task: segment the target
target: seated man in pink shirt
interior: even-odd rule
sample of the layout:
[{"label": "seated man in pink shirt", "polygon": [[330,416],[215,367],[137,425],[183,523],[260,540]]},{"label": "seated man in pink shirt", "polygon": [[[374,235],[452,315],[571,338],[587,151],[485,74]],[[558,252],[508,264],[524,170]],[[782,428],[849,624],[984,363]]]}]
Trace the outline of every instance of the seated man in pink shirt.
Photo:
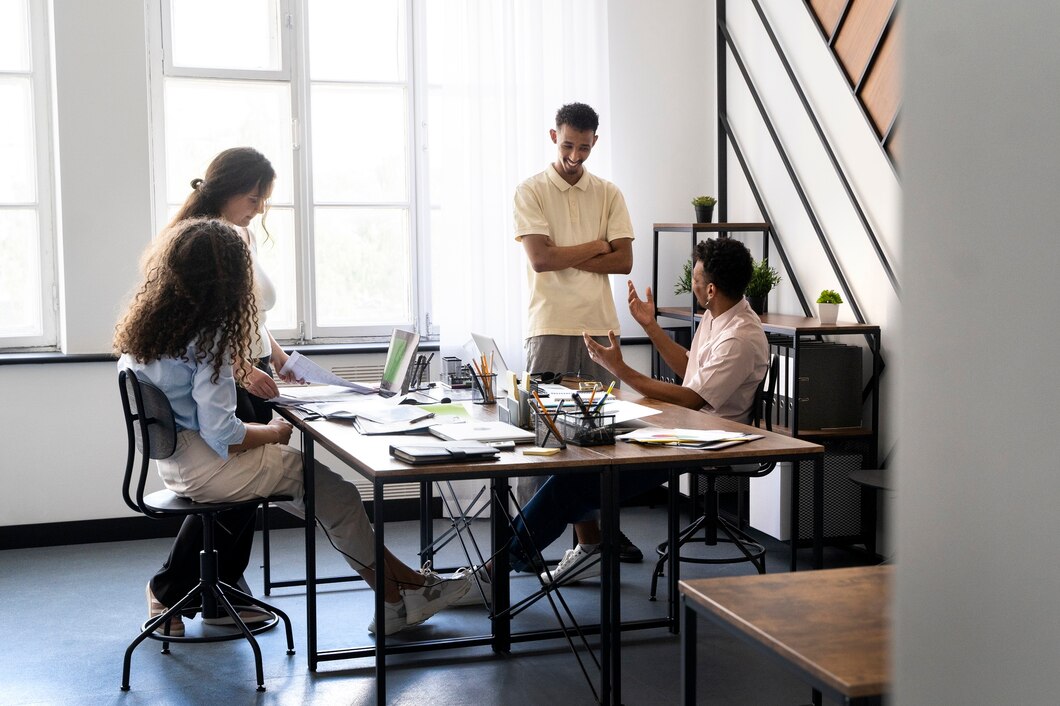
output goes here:
[{"label": "seated man in pink shirt", "polygon": [[[748,423],[758,383],[765,377],[768,367],[768,345],[759,319],[742,296],[752,274],[752,256],[743,244],[727,237],[702,241],[695,248],[692,287],[697,300],[706,309],[689,350],[670,339],[655,320],[652,290],[646,289],[646,300],[641,300],[631,281],[628,285],[630,310],[672,370],[684,370],[682,385],[656,380],[627,366],[613,332],[607,347],[585,335],[589,356],[642,395],[692,409],[703,410],[733,421]],[[541,569],[523,549],[527,532],[541,549],[549,545],[562,534],[568,524],[579,520],[599,507],[599,479],[589,474],[570,474],[550,477],[524,508],[523,518],[515,520],[516,533],[510,545],[513,568],[523,571]],[[599,538],[595,544],[581,543],[567,554],[551,578],[560,583],[596,572],[583,571],[598,558]],[[668,471],[623,472],[620,485],[620,499],[627,499],[666,482]]]}]

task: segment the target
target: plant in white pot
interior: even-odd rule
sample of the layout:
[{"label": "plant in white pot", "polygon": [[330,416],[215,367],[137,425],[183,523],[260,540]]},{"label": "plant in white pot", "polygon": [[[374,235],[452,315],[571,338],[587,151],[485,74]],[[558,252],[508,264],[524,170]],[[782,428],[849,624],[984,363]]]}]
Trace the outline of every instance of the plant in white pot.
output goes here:
[{"label": "plant in white pot", "polygon": [[816,301],[818,308],[818,317],[822,324],[835,324],[837,320],[839,307],[843,302],[841,296],[835,290],[825,289],[820,294]]}]

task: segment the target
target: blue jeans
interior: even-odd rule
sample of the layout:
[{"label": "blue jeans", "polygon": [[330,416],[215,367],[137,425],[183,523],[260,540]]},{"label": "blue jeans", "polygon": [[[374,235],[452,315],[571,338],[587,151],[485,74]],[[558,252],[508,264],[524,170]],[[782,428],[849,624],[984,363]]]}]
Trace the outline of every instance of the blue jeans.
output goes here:
[{"label": "blue jeans", "polygon": [[[544,570],[539,565],[537,553],[532,547],[543,549],[562,535],[568,525],[581,520],[600,507],[600,476],[593,473],[572,473],[551,476],[524,507],[522,517],[515,517],[514,524],[515,533],[509,544],[512,569],[525,572]],[[619,471],[619,501],[624,501],[666,482],[669,476],[667,470],[643,470],[639,471]]]}]

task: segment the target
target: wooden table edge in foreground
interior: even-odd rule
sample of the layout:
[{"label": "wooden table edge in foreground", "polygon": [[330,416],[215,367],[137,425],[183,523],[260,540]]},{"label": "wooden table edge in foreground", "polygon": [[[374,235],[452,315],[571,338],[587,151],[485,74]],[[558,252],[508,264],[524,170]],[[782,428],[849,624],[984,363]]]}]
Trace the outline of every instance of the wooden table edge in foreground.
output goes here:
[{"label": "wooden table edge in foreground", "polygon": [[683,704],[694,704],[698,670],[703,666],[696,663],[697,617],[704,617],[727,632],[759,648],[805,680],[813,690],[814,703],[819,704],[822,693],[832,700],[848,704],[877,704],[890,689],[890,606],[893,566],[875,566],[809,572],[686,580],[679,583],[684,621],[682,632],[682,682]]}]

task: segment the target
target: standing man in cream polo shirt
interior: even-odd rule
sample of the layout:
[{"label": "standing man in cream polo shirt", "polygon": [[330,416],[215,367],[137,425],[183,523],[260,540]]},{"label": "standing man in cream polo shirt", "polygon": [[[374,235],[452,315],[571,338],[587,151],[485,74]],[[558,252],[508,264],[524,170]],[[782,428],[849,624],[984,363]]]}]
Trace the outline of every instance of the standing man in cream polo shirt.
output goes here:
[{"label": "standing man in cream polo shirt", "polygon": [[[520,184],[514,196],[515,238],[522,243],[527,256],[530,302],[525,347],[528,369],[532,372],[549,371],[609,382],[612,374],[589,358],[582,336],[584,332],[606,346],[609,331],[620,331],[608,274],[629,274],[633,263],[633,229],[623,196],[615,185],[591,174],[583,167],[598,139],[599,115],[588,105],[573,102],[558,109],[555,129],[550,130],[551,141],[557,146],[557,158],[545,170]],[[521,477],[516,483],[516,494],[522,504],[528,501],[543,479]],[[594,539],[599,530],[595,520],[575,524],[580,539]],[[642,554],[623,537],[622,560],[639,561]]]}]

